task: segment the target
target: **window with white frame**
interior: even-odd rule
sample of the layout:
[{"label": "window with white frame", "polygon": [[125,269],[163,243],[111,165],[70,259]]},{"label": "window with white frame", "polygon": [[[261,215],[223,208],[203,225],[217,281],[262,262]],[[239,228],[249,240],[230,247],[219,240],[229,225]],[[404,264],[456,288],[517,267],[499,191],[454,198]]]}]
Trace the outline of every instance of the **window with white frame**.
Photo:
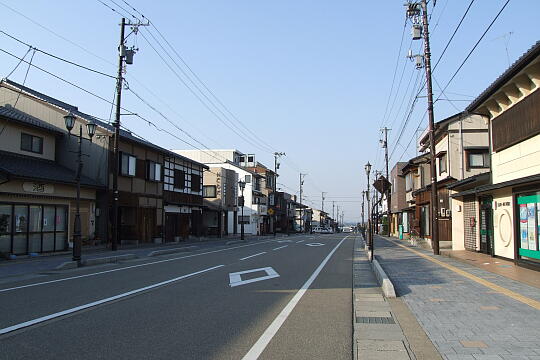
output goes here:
[{"label": "window with white frame", "polygon": [[155,181],[157,182],[161,181],[161,164],[151,161],[147,161],[147,179],[151,181]]},{"label": "window with white frame", "polygon": [[412,190],[413,188],[413,174],[410,172],[406,174],[405,181],[405,189],[407,192]]},{"label": "window with white frame", "polygon": [[439,161],[439,175],[440,175],[447,172],[447,154],[445,153],[443,153],[438,157]]},{"label": "window with white frame", "polygon": [[135,176],[136,172],[136,157],[126,153],[124,153],[122,151],[120,159],[121,164],[120,169],[120,174],[124,176]]}]

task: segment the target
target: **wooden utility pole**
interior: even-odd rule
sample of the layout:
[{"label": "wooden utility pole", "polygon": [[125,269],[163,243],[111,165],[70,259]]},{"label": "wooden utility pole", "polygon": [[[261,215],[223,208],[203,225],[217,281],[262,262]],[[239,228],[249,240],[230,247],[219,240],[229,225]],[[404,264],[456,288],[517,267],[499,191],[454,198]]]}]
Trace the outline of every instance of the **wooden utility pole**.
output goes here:
[{"label": "wooden utility pole", "polygon": [[436,255],[440,255],[439,245],[438,222],[438,193],[437,184],[435,144],[434,133],[435,129],[434,122],[433,96],[432,89],[431,56],[430,52],[429,33],[428,19],[427,4],[427,0],[422,0],[421,4],[423,12],[422,16],[423,22],[424,50],[424,55],[426,78],[428,108],[430,155],[431,195],[431,207],[432,211],[431,215],[431,229],[433,253]]},{"label": "wooden utility pole", "polygon": [[[388,144],[387,137],[388,133],[391,129],[385,127],[380,131],[384,132],[384,140],[380,141],[382,142],[382,146],[385,150],[385,157],[386,175],[386,179],[389,183],[390,182],[389,175],[389,169],[388,148]],[[387,212],[387,222],[388,236],[390,235],[391,213],[391,187],[389,186],[386,192]]]}]

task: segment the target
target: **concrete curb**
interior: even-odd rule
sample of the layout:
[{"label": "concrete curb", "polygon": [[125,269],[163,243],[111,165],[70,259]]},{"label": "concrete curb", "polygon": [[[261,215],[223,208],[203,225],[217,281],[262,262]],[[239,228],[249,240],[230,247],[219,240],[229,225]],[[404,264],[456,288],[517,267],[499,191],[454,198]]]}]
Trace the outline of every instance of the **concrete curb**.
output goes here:
[{"label": "concrete curb", "polygon": [[377,279],[386,298],[396,298],[395,290],[393,284],[387,275],[382,267],[376,259],[373,259],[371,264],[375,275]]},{"label": "concrete curb", "polygon": [[88,259],[82,262],[83,266],[99,265],[97,264],[115,263],[121,261],[129,260],[137,258],[138,257],[134,254],[123,254],[125,255],[121,255],[106,257]]},{"label": "concrete curb", "polygon": [[188,247],[172,248],[173,249],[156,250],[151,252],[146,256],[150,257],[162,255],[177,253],[182,252],[189,252],[195,250],[199,248],[198,246],[186,246]]}]

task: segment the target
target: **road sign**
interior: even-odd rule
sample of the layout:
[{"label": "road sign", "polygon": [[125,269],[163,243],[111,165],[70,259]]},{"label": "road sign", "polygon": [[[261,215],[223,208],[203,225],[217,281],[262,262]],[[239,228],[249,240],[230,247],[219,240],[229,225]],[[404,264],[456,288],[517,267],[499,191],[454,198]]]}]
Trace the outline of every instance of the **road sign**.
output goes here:
[{"label": "road sign", "polygon": [[274,209],[270,208],[267,210],[267,212],[269,215],[273,215],[275,213]]}]

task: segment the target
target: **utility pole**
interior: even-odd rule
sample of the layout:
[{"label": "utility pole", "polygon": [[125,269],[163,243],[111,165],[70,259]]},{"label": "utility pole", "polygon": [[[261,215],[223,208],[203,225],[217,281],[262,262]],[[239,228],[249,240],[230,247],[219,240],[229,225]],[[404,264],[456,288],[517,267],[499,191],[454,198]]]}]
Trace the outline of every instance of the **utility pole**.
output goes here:
[{"label": "utility pole", "polygon": [[125,55],[124,40],[125,28],[126,22],[124,17],[121,21],[119,52],[118,72],[116,88],[116,109],[115,120],[113,125],[115,129],[114,141],[113,162],[113,218],[112,241],[111,250],[116,251],[118,247],[119,226],[119,198],[118,183],[119,161],[119,149],[120,121],[121,99],[123,81],[123,64]]},{"label": "utility pole", "polygon": [[[379,233],[379,193],[376,188],[374,193],[375,197],[375,204],[376,208],[375,217],[376,215],[375,222],[375,230],[378,235]],[[378,180],[381,173],[380,171],[376,170],[375,173],[375,183]],[[381,195],[381,200],[382,198],[382,193]]]},{"label": "utility pole", "polygon": [[335,216],[335,201],[332,201],[332,218],[334,222],[334,228],[335,226],[335,219],[336,221]]},{"label": "utility pole", "polygon": [[275,163],[274,164],[274,170],[275,176],[273,184],[273,217],[273,231],[274,237],[276,236],[277,220],[276,212],[277,198],[277,182],[279,165],[278,159],[282,156],[287,155],[283,152],[274,152]]},{"label": "utility pole", "polygon": [[[299,175],[300,180],[299,183],[300,187],[299,192],[300,197],[299,202],[301,206],[302,204],[303,189],[304,179],[307,174],[301,173]],[[301,232],[304,232],[303,225],[303,210],[301,207],[300,212],[300,228]]]},{"label": "utility pole", "polygon": [[[420,39],[420,34],[417,32],[422,29],[419,24],[420,11],[422,14],[422,21],[424,44],[424,53],[423,57],[426,77],[426,81],[428,109],[428,122],[430,158],[431,194],[431,231],[433,252],[436,256],[440,254],[439,247],[438,220],[438,197],[437,180],[435,160],[436,159],[435,148],[434,129],[435,131],[434,120],[432,81],[431,58],[429,38],[428,13],[427,4],[427,0],[421,0],[421,3],[411,3],[407,4],[407,16],[413,20],[413,39]],[[417,60],[417,68],[422,68],[418,64]]]},{"label": "utility pole", "polygon": [[[384,140],[381,140],[382,147],[385,149],[385,155],[386,175],[386,179],[389,183],[390,182],[389,177],[389,170],[388,147],[387,136],[388,132],[392,129],[385,127],[380,131],[384,132]],[[387,224],[388,236],[390,235],[391,213],[391,190],[390,185],[386,192],[387,212]]]},{"label": "utility pole", "polygon": [[322,214],[324,211],[324,204],[325,196],[326,192],[321,192],[321,207],[320,226],[324,225],[322,223],[323,216]]},{"label": "utility pole", "polygon": [[126,24],[133,27],[132,33],[136,33],[139,26],[148,26],[149,24],[136,23],[136,24],[126,22],[125,18],[121,18],[120,41],[118,51],[119,51],[118,72],[116,86],[116,105],[115,120],[113,124],[115,130],[113,150],[113,211],[113,216],[111,248],[115,252],[118,248],[119,238],[119,197],[118,184],[119,162],[119,149],[121,100],[123,81],[124,64],[132,64],[135,51],[133,47],[131,49],[127,49],[125,45],[125,30]]}]

